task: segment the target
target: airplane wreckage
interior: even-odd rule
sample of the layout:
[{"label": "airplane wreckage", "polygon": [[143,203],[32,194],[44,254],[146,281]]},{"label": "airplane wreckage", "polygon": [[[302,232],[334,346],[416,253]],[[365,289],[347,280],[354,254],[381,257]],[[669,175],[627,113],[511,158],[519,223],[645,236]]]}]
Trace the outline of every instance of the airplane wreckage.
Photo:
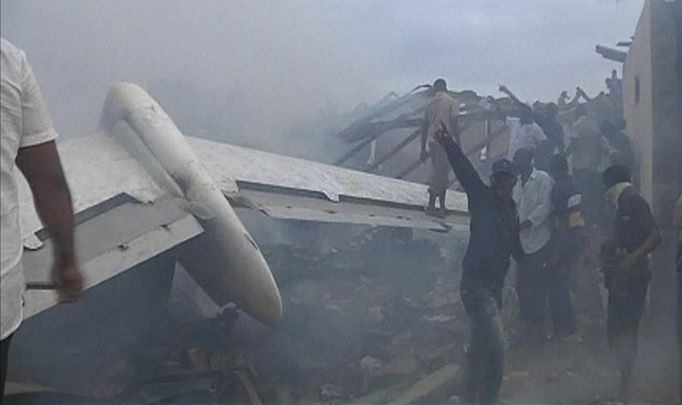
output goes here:
[{"label": "airplane wreckage", "polygon": [[[93,135],[58,141],[61,159],[72,193],[75,212],[77,253],[85,279],[85,292],[80,302],[60,306],[48,283],[52,257],[50,240],[33,208],[32,197],[25,181],[20,178],[21,219],[25,250],[24,267],[28,289],[25,294],[24,323],[14,340],[13,367],[32,377],[67,356],[79,356],[80,349],[107,350],[98,343],[117,335],[118,350],[127,348],[138,327],[151,327],[169,295],[174,272],[180,266],[219,308],[231,304],[263,323],[274,327],[282,317],[283,308],[279,289],[264,256],[237,214],[251,210],[276,219],[409,228],[446,232],[453,228],[465,229],[468,222],[465,195],[454,191],[447,194],[450,213],[446,218],[429,217],[422,211],[428,191],[424,185],[183,135],[158,103],[137,85],[122,82],[113,86],[106,96],[99,130]],[[78,341],[87,343],[60,346],[60,354],[49,354],[45,346],[60,344],[60,335],[64,342]],[[27,364],[42,356],[37,365]]]}]

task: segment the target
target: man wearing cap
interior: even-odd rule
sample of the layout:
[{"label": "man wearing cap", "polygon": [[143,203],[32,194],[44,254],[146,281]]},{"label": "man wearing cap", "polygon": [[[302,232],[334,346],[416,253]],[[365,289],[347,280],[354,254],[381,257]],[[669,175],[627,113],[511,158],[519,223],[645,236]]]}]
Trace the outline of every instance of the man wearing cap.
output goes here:
[{"label": "man wearing cap", "polygon": [[651,272],[649,264],[649,256],[661,243],[660,233],[647,201],[639,195],[630,182],[630,172],[625,166],[609,166],[602,175],[608,199],[617,207],[616,218],[612,239],[606,242],[602,247],[602,257],[608,291],[607,334],[609,344],[616,355],[621,374],[621,393],[627,397],[630,384],[631,375],[636,355],[639,324],[643,313]]},{"label": "man wearing cap", "polygon": [[471,163],[447,131],[438,131],[434,137],[443,147],[453,170],[468,197],[468,209],[470,217],[470,240],[463,260],[460,292],[465,309],[470,319],[471,338],[467,353],[464,376],[463,395],[465,400],[474,403],[491,404],[496,401],[502,381],[505,340],[500,313],[502,302],[502,292],[511,255],[522,262],[524,256],[519,239],[519,220],[512,193],[517,177],[512,163],[506,158],[493,163],[490,187],[484,183]]},{"label": "man wearing cap", "polygon": [[[449,167],[446,154],[442,147],[435,141],[434,136],[436,132],[443,129],[451,133],[456,125],[456,120],[458,113],[458,106],[455,100],[448,94],[445,79],[438,79],[433,83],[434,97],[426,108],[422,127],[421,150],[421,158],[425,159],[430,156],[432,165],[432,170],[429,182],[429,201],[427,207],[427,213],[436,213],[435,203],[438,198],[440,205],[440,214],[444,216],[446,212],[445,200],[447,188],[449,184]],[[429,149],[425,149],[428,141]]]}]

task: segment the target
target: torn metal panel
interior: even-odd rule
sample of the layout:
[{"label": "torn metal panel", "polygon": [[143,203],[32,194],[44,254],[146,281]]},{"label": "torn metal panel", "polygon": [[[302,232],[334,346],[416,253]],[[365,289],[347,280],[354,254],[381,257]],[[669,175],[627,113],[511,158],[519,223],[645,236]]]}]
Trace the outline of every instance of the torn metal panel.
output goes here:
[{"label": "torn metal panel", "polygon": [[[121,194],[126,194],[144,202],[153,201],[166,194],[137,161],[131,158],[127,152],[109,137],[103,134],[98,134],[86,137],[80,137],[58,142],[60,156],[71,192],[75,212],[78,213]],[[25,245],[35,245],[34,233],[43,227],[33,205],[33,197],[23,176],[17,171],[21,217],[21,227]]]},{"label": "torn metal panel", "polygon": [[[167,197],[148,204],[133,202],[126,202],[76,225],[75,232],[78,259],[84,274],[85,283],[84,288],[89,289],[137,265],[202,233],[203,229],[196,219],[185,208],[186,204],[184,200]],[[41,249],[24,252],[23,263],[27,283],[44,283],[49,280],[52,262],[52,249],[51,242],[48,238]],[[57,304],[55,291],[29,290],[26,294],[26,305],[24,309],[24,317],[29,318]]]},{"label": "torn metal panel", "polygon": [[337,203],[324,199],[311,196],[284,193],[277,189],[261,190],[242,189],[237,197],[231,196],[231,202],[237,207],[245,207],[259,210],[269,216],[282,219],[295,219],[322,222],[363,224],[433,230],[441,232],[446,232],[453,228],[465,229],[468,224],[468,218],[464,212],[454,212],[446,218],[438,218],[426,215],[420,206],[414,206],[382,204],[349,200],[343,200]]}]

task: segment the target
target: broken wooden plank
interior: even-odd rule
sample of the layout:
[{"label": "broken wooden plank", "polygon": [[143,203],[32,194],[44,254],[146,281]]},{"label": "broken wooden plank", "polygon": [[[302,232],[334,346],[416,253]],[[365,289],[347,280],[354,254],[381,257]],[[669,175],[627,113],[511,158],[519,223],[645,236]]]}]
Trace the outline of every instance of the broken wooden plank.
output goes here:
[{"label": "broken wooden plank", "polygon": [[256,392],[255,388],[244,371],[239,370],[234,372],[237,383],[236,388],[229,402],[232,405],[264,405]]},{"label": "broken wooden plank", "polygon": [[408,405],[417,403],[443,391],[448,385],[453,386],[459,373],[459,366],[455,364],[451,364],[445,366],[414,384],[409,389],[398,396],[389,403],[389,405]]}]

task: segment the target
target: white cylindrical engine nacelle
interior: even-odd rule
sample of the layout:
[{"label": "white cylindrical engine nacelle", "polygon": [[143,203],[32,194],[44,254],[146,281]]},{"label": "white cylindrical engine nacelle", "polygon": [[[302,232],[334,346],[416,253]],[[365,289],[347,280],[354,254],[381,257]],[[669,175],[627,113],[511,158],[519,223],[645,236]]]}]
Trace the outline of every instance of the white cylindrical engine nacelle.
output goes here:
[{"label": "white cylindrical engine nacelle", "polygon": [[112,128],[117,121],[125,120],[142,142],[159,165],[177,184],[187,200],[210,212],[211,217],[202,222],[205,228],[206,237],[200,246],[181,260],[186,268],[206,291],[220,304],[232,301],[247,313],[269,325],[277,323],[282,318],[282,304],[279,291],[268,265],[258,247],[231,207],[228,201],[204,168],[182,134],[164,110],[139,86],[129,83],[118,83],[108,91],[102,118]]}]

